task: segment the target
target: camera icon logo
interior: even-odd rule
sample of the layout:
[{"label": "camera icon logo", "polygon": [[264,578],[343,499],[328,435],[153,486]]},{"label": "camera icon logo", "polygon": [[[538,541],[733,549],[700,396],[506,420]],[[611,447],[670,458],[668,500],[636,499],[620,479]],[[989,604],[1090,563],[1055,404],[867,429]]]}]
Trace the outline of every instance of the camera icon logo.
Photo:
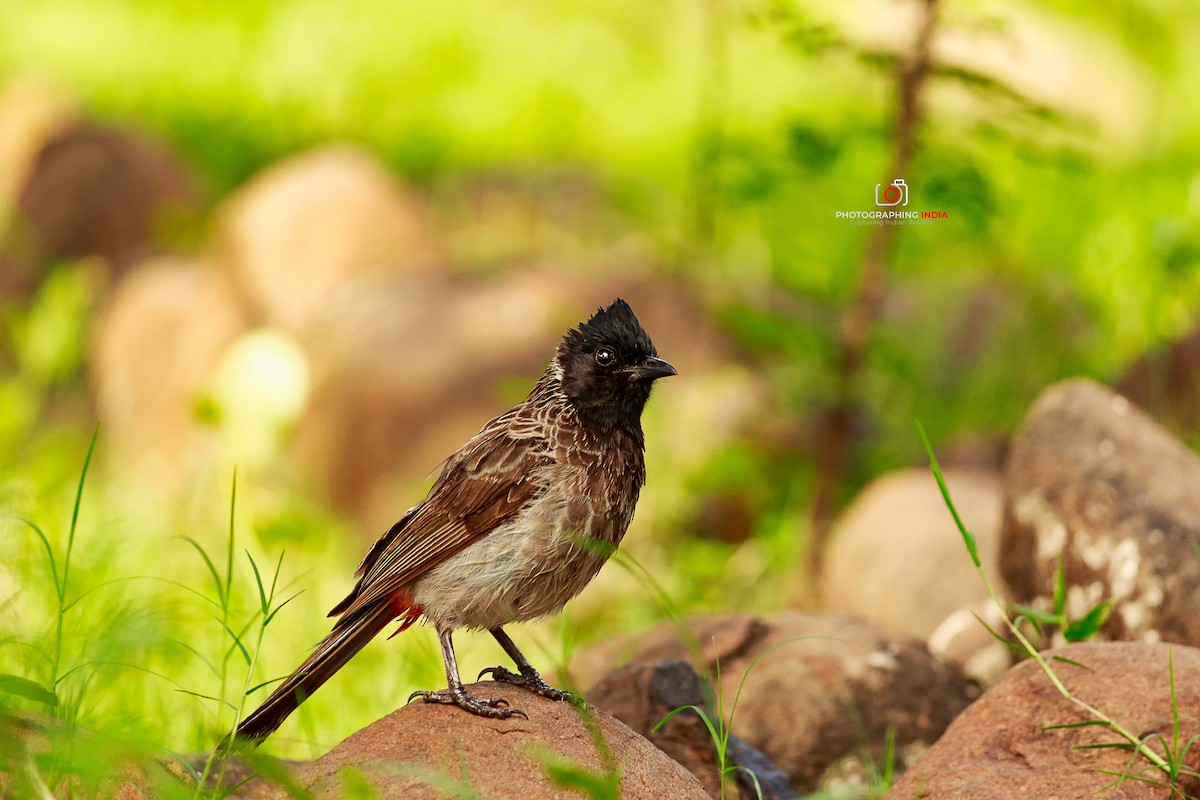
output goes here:
[{"label": "camera icon logo", "polygon": [[[877,206],[885,207],[898,206],[907,206],[908,200],[908,187],[903,179],[896,179],[885,187],[881,184],[876,184],[875,195],[875,202]],[[883,186],[882,194],[880,190]]]}]

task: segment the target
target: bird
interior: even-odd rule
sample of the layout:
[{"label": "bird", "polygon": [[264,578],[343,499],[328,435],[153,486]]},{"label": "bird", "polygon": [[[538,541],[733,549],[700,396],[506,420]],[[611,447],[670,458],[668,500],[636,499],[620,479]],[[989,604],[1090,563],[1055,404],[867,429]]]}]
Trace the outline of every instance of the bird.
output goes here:
[{"label": "bird", "polygon": [[354,574],[358,580],[349,594],[328,613],[335,620],[331,631],[255,711],[242,720],[221,746],[256,745],[273,733],[294,710],[386,627],[398,620],[395,636],[419,621],[431,624],[437,632],[447,680],[446,690],[414,692],[408,699],[450,705],[483,717],[502,719],[525,714],[502,699],[469,694],[460,677],[451,634],[460,629],[489,631],[515,665],[516,673],[502,666],[484,669],[479,676],[523,687],[551,700],[571,699],[571,694],[548,684],[503,629],[505,625],[555,615],[592,580],[621,541],[631,523],[646,474],[641,416],[655,381],[679,373],[661,357],[629,305],[619,297],[565,334],[544,372],[523,401],[493,419],[446,460],[426,497],[407,511],[371,547]]}]

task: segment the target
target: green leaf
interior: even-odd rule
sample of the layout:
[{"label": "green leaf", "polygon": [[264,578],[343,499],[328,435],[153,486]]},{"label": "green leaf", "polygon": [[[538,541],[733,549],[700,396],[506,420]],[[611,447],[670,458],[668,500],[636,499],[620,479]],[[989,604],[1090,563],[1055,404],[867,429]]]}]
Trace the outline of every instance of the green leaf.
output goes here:
[{"label": "green leaf", "polygon": [[232,639],[233,644],[242,655],[247,667],[252,667],[252,660],[246,648],[243,644],[240,637],[233,630],[228,624],[219,618],[213,617],[222,626]]},{"label": "green leaf", "polygon": [[1021,604],[1013,603],[1012,607],[1019,615],[1023,616],[1032,622],[1039,624],[1052,625],[1058,623],[1060,619],[1056,614],[1049,613]]},{"label": "green leaf", "polygon": [[303,589],[295,594],[283,601],[272,610],[264,619],[262,625],[264,628],[269,625],[277,613],[283,609],[287,605],[298,596],[303,593]]},{"label": "green leaf", "polygon": [[181,688],[176,688],[175,691],[199,698],[213,701],[224,705],[235,711],[238,709],[234,704],[217,697]]},{"label": "green leaf", "polygon": [[1080,662],[1059,655],[1055,655],[1049,660],[1064,663],[1089,672],[1095,672],[1092,668]]},{"label": "green leaf", "polygon": [[257,565],[249,551],[247,549],[245,553],[251,564],[260,600],[260,607],[264,618],[270,611],[265,588]]},{"label": "green leaf", "polygon": [[247,689],[244,694],[248,696],[253,693],[262,688],[277,683],[279,683],[286,680],[291,675],[285,675],[262,682]]},{"label": "green leaf", "polygon": [[45,549],[57,597],[62,602],[65,595],[65,589],[61,582],[52,546],[47,536],[36,523],[24,517],[3,515],[8,518],[13,519],[31,529],[41,542]]},{"label": "green leaf", "polygon": [[1027,658],[1032,657],[1033,654],[1025,649],[1022,645],[1011,641],[997,632],[981,617],[977,613],[971,612],[975,618],[985,629],[992,637],[1022,657]]},{"label": "green leaf", "polygon": [[1110,599],[1099,603],[1094,607],[1083,617],[1070,623],[1064,631],[1064,638],[1069,642],[1080,642],[1088,639],[1095,635],[1108,619],[1113,607],[1113,603]]},{"label": "green leaf", "polygon": [[57,694],[36,682],[19,676],[0,672],[0,692],[14,695],[52,707],[56,707],[58,703]]},{"label": "green leaf", "polygon": [[925,450],[940,491],[975,566],[981,569],[982,563],[978,553],[975,536],[966,528],[957,511],[951,497],[939,464],[924,428],[920,421],[916,420],[919,435]]},{"label": "green leaf", "polygon": [[204,548],[196,540],[189,536],[184,535],[177,537],[192,545],[201,556],[214,580],[221,606],[225,606],[225,599],[223,583],[213,561],[209,556]]},{"label": "green leaf", "polygon": [[1043,726],[1037,730],[1044,732],[1047,731],[1091,727],[1111,727],[1112,722],[1104,720],[1088,720],[1082,722]]}]

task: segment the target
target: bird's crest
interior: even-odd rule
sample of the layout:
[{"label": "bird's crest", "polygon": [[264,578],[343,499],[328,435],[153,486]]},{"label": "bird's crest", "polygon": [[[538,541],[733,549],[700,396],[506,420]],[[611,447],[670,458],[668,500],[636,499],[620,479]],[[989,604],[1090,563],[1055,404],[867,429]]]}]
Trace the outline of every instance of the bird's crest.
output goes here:
[{"label": "bird's crest", "polygon": [[618,298],[606,308],[599,308],[587,321],[572,329],[565,336],[559,351],[564,347],[589,350],[600,344],[620,344],[622,348],[648,355],[658,355],[656,350],[648,335],[642,327],[627,302]]}]

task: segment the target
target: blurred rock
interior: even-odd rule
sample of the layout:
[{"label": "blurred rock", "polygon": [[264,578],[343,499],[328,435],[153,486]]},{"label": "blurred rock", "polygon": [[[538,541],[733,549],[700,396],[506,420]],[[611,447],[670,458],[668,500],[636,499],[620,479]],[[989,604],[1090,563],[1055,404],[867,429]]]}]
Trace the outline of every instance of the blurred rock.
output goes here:
[{"label": "blurred rock", "polygon": [[17,82],[8,86],[0,96],[0,296],[28,297],[32,294],[40,276],[40,265],[17,261],[9,252],[16,241],[29,241],[33,236],[29,223],[15,214],[20,194],[40,152],[47,142],[74,123],[77,113],[72,103],[56,91],[33,82]]},{"label": "blurred rock", "polygon": [[1194,436],[1200,428],[1200,328],[1158,350],[1148,353],[1137,360],[1116,383],[1117,391],[1146,410],[1159,421],[1184,436]]},{"label": "blurred rock", "polygon": [[1100,600],[1112,599],[1117,605],[1101,632],[1103,638],[1200,643],[1200,562],[1194,550],[1200,539],[1200,459],[1125,398],[1090,380],[1074,379],[1051,386],[1036,400],[1012,445],[1007,471],[1001,550],[1001,569],[1014,599],[1049,611],[1053,605],[1053,575],[1061,558],[1068,586],[1066,609],[1069,618],[1078,619]]},{"label": "blurred rock", "polygon": [[[449,706],[419,703],[404,706],[346,739],[322,757],[295,770],[294,777],[316,797],[337,797],[345,794],[345,771],[353,771],[373,788],[375,797],[417,800],[469,795],[487,800],[568,798],[578,796],[578,784],[570,780],[575,774],[587,774],[593,780],[614,782],[620,797],[630,800],[688,799],[706,800],[708,796],[697,779],[649,742],[605,712],[589,705],[579,710],[570,703],[547,700],[518,687],[488,682],[467,687],[478,696],[503,697],[529,717],[490,721]],[[293,796],[261,779],[237,790],[245,796],[281,798]]]},{"label": "blurred rock", "polygon": [[803,794],[818,788],[827,772],[841,762],[870,755],[878,763],[887,731],[894,730],[898,771],[916,753],[934,741],[977,692],[959,669],[934,659],[920,642],[895,638],[866,622],[832,614],[789,613],[763,617],[737,613],[689,620],[678,627],[668,624],[638,636],[620,639],[580,653],[571,663],[571,673],[581,687],[590,685],[617,664],[635,660],[686,658],[694,652],[707,673],[713,674],[719,658],[723,707],[728,711],[738,704],[730,728],[742,739],[757,748],[789,774],[793,788]]},{"label": "blurred rock", "polygon": [[[896,633],[925,640],[953,613],[985,603],[989,598],[930,469],[916,468],[888,473],[867,485],[840,517],[833,530],[822,572],[823,605],[830,610],[862,617]],[[947,468],[944,474],[957,510],[968,530],[973,531],[984,570],[990,575],[997,574],[1002,492],[1000,476],[992,471]],[[1004,648],[985,632],[979,646]],[[958,652],[960,666],[975,654]]]},{"label": "blurred rock", "polygon": [[127,461],[164,469],[164,474],[177,474],[181,460],[203,430],[196,411],[212,372],[225,350],[248,328],[227,285],[207,263],[184,259],[162,259],[138,265],[120,280],[96,324],[89,366],[90,382],[102,424],[121,454]]},{"label": "blurred rock", "polygon": [[616,244],[605,234],[628,231],[618,218],[594,175],[578,167],[523,165],[519,168],[448,177],[442,181],[443,190],[456,200],[443,208],[448,241],[455,263],[476,269],[488,269],[521,263],[546,253],[573,258],[599,245],[611,254]]},{"label": "blurred rock", "polygon": [[35,281],[44,269],[58,260],[98,256],[117,274],[153,252],[157,235],[166,221],[192,204],[194,192],[183,166],[165,145],[143,134],[112,129],[81,121],[64,122],[48,112],[41,116],[31,111],[27,130],[12,132],[27,156],[36,137],[46,135],[25,168],[9,164],[5,181],[18,181],[12,219],[2,245],[10,265],[28,282]]},{"label": "blurred rock", "polygon": [[[706,707],[698,676],[687,661],[676,659],[659,661],[637,661],[608,675],[588,692],[588,700],[628,725],[697,777],[712,798],[722,798],[721,772],[712,735],[699,715],[690,709],[676,714],[657,730],[659,723],[671,712],[689,706]],[[749,800],[785,800],[796,797],[788,782],[788,776],[754,748],[731,735],[727,752],[732,765],[740,767],[730,778],[735,778],[739,797]],[[746,770],[752,771],[762,792],[760,797]],[[716,719],[712,709],[706,708],[711,718]]]},{"label": "blurred rock", "polygon": [[318,324],[328,322],[329,308],[354,281],[377,276],[427,276],[442,272],[441,244],[423,199],[394,178],[371,154],[349,145],[327,146],[289,158],[264,170],[230,199],[222,213],[216,248],[218,264],[244,299],[254,320],[277,326],[307,341]]},{"label": "blurred rock", "polygon": [[989,598],[961,608],[950,614],[928,637],[927,645],[931,653],[940,659],[960,666],[968,676],[982,686],[990,686],[1000,679],[1016,660],[1012,650],[993,636],[991,631],[1001,631],[1005,626],[1001,610]]},{"label": "blurred rock", "polygon": [[626,296],[664,355],[694,379],[723,355],[721,339],[690,299],[668,286],[618,277],[590,280],[559,270],[544,270],[533,266],[503,273],[487,280],[452,280],[414,277],[364,280],[327,300],[324,318],[314,326],[305,346],[312,366],[313,399],[297,431],[297,454],[316,484],[337,507],[352,512],[372,528],[389,525],[409,501],[419,500],[420,482],[488,420],[522,399],[551,360],[563,332],[618,296]]},{"label": "blurred rock", "polygon": [[[1117,734],[1098,726],[1047,729],[1052,726],[1077,725],[1090,719],[1079,707],[1064,699],[1034,661],[1023,661],[965,711],[884,797],[888,800],[1025,800],[1029,798],[1080,798],[1097,796],[1123,800],[1176,796],[1163,785],[1149,785],[1140,779],[1165,782],[1165,776],[1143,758],[1133,758],[1127,749],[1101,746],[1124,742]],[[1167,662],[1172,657],[1179,710],[1200,706],[1200,651],[1189,647],[1136,643],[1084,643],[1046,652],[1086,665],[1086,670],[1053,661],[1055,672],[1073,694],[1143,739],[1156,735],[1166,742],[1173,741],[1171,691]],[[1200,725],[1193,714],[1181,714],[1180,742],[1200,734]],[[1196,778],[1185,778],[1177,788],[1192,797],[1200,788]],[[1192,771],[1200,767],[1200,751],[1192,748],[1185,763]],[[1118,775],[1136,776],[1119,782]],[[1151,744],[1161,754],[1160,743]]]}]

